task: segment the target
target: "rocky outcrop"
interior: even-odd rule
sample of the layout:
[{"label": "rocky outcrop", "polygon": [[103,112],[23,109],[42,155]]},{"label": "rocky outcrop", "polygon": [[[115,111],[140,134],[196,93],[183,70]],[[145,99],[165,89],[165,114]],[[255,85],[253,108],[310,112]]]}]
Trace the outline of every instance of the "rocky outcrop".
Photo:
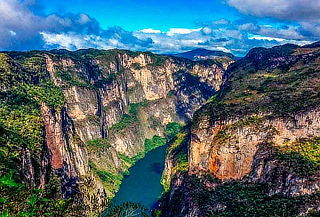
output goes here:
[{"label": "rocky outcrop", "polygon": [[[191,132],[191,139],[188,145],[188,170],[172,176],[170,190],[161,201],[163,216],[233,216],[237,215],[250,216],[270,216],[270,211],[276,216],[303,216],[319,214],[320,200],[319,190],[320,186],[319,142],[320,133],[319,84],[319,47],[315,45],[303,47],[292,45],[285,45],[269,49],[261,48],[254,49],[244,58],[231,65],[228,70],[223,88],[209,100],[209,102],[196,112],[192,122]],[[172,166],[178,162],[169,156],[171,160],[166,169],[165,174],[172,173]]]},{"label": "rocky outcrop", "polygon": [[[25,80],[31,85],[40,85],[44,82],[51,82],[62,91],[64,98],[64,103],[58,106],[54,106],[42,103],[40,107],[40,114],[43,121],[45,143],[43,152],[47,153],[46,163],[61,180],[62,192],[66,198],[77,198],[77,201],[84,204],[87,213],[95,213],[106,207],[108,201],[118,189],[123,174],[131,165],[130,159],[145,151],[144,141],[155,136],[164,136],[164,127],[171,122],[184,122],[190,119],[195,111],[213,94],[220,88],[225,68],[217,62],[196,62],[180,58],[155,55],[151,53],[134,52],[117,50],[106,51],[90,49],[72,52],[61,50],[56,50],[48,52],[12,53],[3,54],[3,58],[8,66],[8,76],[13,78],[14,73],[10,74],[17,65],[21,73],[16,80],[23,83],[23,76],[30,74]],[[28,151],[26,149],[24,156],[23,167],[28,171],[25,175],[27,181],[31,183],[36,182]],[[41,186],[45,185],[49,175],[41,180]],[[32,74],[32,70],[37,72]]]},{"label": "rocky outcrop", "polygon": [[297,114],[291,117],[272,119],[266,115],[262,115],[251,117],[242,117],[241,120],[227,120],[216,123],[212,126],[202,126],[207,120],[201,120],[201,128],[193,129],[192,134],[192,139],[190,145],[189,159],[190,173],[211,173],[216,177],[222,180],[236,179],[240,179],[249,174],[252,168],[254,158],[259,147],[267,144],[271,144],[275,147],[280,147],[284,144],[288,144],[303,139],[316,137],[320,135],[319,125],[320,127],[320,110],[317,108],[310,111]]}]

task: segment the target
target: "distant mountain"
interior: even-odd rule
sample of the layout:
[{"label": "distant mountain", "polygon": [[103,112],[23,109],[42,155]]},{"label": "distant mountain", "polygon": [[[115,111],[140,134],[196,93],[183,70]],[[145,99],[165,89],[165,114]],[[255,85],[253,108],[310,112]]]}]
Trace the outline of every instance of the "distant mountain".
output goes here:
[{"label": "distant mountain", "polygon": [[214,51],[200,48],[198,49],[192,50],[187,52],[174,54],[172,56],[180,57],[196,61],[197,60],[215,59],[219,59],[227,57],[233,60],[235,60],[238,58],[233,55],[234,54],[224,52],[222,51]]},{"label": "distant mountain", "polygon": [[303,48],[320,48],[320,41],[317,41],[317,42],[307,45],[303,46]]}]

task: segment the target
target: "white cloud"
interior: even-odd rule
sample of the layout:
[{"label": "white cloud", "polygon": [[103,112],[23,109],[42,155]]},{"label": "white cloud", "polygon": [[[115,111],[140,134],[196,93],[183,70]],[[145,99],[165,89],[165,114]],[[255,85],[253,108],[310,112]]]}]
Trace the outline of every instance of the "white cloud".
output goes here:
[{"label": "white cloud", "polygon": [[44,32],[40,32],[41,35],[45,43],[45,48],[55,48],[73,50],[90,48],[107,49],[111,49],[115,48],[137,50],[142,49],[142,45],[133,41],[132,43],[123,43],[121,36],[116,34],[113,38],[105,38],[100,36],[94,35],[89,35],[73,33],[63,33],[59,34]]},{"label": "white cloud", "polygon": [[161,31],[160,30],[156,30],[151,28],[146,28],[148,29],[144,29],[140,30],[140,32],[147,33],[161,33]]},{"label": "white cloud", "polygon": [[206,36],[201,32],[202,28],[191,29],[181,28],[172,28],[165,32],[161,32],[147,31],[147,33],[141,31],[135,31],[134,36],[142,40],[149,38],[153,41],[152,46],[147,49],[147,50],[155,52],[164,53],[174,53],[188,50],[202,46],[198,44],[204,43],[211,36]]},{"label": "white cloud", "polygon": [[208,27],[203,27],[205,28],[202,28],[203,33],[206,34],[211,34],[212,33],[212,29]]},{"label": "white cloud", "polygon": [[228,49],[224,47],[215,47],[214,50],[219,50],[224,52],[231,53],[231,50]]},{"label": "white cloud", "polygon": [[83,48],[87,47],[88,45],[92,43],[91,37],[90,36],[82,37],[77,36],[79,35],[69,34],[64,34],[66,33],[59,34],[57,34],[42,32],[39,34],[41,34],[45,42],[48,47],[59,44],[59,48],[61,48],[71,50]]},{"label": "white cloud", "polygon": [[16,32],[15,32],[11,30],[9,30],[9,32],[12,36],[16,36]]},{"label": "white cloud", "polygon": [[220,21],[205,26],[202,28],[187,29],[183,28],[173,28],[166,32],[152,31],[138,31],[134,32],[134,36],[141,40],[151,38],[153,42],[151,46],[145,49],[147,50],[162,53],[174,53],[181,52],[197,48],[204,48],[214,50],[219,50],[227,52],[232,52],[239,55],[243,55],[250,49],[257,46],[264,46],[269,47],[281,44],[288,43],[304,44],[313,42],[303,35],[299,32],[300,26],[292,26],[274,25],[279,27],[274,27],[271,25],[261,25],[254,23],[230,23],[227,25],[215,24],[218,23],[227,23]]},{"label": "white cloud", "polygon": [[106,29],[102,29],[97,21],[86,14],[68,14],[64,16],[60,16],[56,14],[52,14],[47,16],[37,14],[30,8],[36,1],[31,0],[27,1],[11,0],[0,0],[0,50],[25,50],[49,48],[58,48],[75,49],[92,47],[97,48],[110,48],[113,44],[115,39],[119,42],[115,44],[120,48],[133,49],[148,47],[153,42],[148,38],[141,40],[133,36],[133,33],[126,31],[119,27],[113,27]]},{"label": "white cloud", "polygon": [[249,39],[263,40],[274,41],[282,42],[286,40],[285,39],[279,38],[269,37],[258,35],[249,35],[248,38]]},{"label": "white cloud", "polygon": [[202,28],[193,29],[181,28],[170,28],[169,31],[166,32],[167,35],[172,36],[176,34],[189,34],[193,32],[199,32]]},{"label": "white cloud", "polygon": [[100,31],[100,28],[98,23],[87,15],[83,14],[70,14],[66,16],[59,16],[54,14],[47,16],[37,15],[27,6],[31,6],[35,3],[32,1],[4,0],[0,0],[0,49],[7,50],[18,50],[41,49],[43,48],[43,42],[41,38],[40,32],[62,33],[67,32],[81,32],[90,33],[88,32],[96,33]]},{"label": "white cloud", "polygon": [[267,36],[270,37],[281,38],[293,40],[300,40],[304,38],[304,36],[299,32],[299,28],[294,26],[292,26],[285,28],[278,28],[261,26],[256,32],[257,32],[261,35]]},{"label": "white cloud", "polygon": [[269,37],[258,35],[250,35],[248,38],[248,39],[253,40],[253,39],[257,40],[268,41],[276,41],[282,43],[280,44],[289,43],[296,44],[301,46],[304,45],[312,43],[312,41],[302,40],[297,41],[295,40],[291,40],[280,38]]},{"label": "white cloud", "polygon": [[256,24],[250,23],[247,23],[239,25],[239,30],[244,31],[248,31],[257,30],[259,28]]},{"label": "white cloud", "polygon": [[[131,32],[125,30],[120,27],[111,27],[107,29],[102,29],[97,21],[88,15],[84,14],[70,14],[63,16],[53,14],[48,16],[40,15],[33,11],[27,7],[33,4],[33,0],[26,1],[10,0],[0,0],[0,49],[5,50],[19,50],[63,48],[71,50],[86,48],[92,48],[107,49],[114,48],[136,50],[150,51],[160,53],[172,53],[181,52],[197,48],[204,48],[214,50],[220,50],[237,54],[242,55],[251,48],[257,46],[272,46],[284,43],[294,43],[301,44],[308,43],[315,40],[320,37],[320,24],[313,21],[304,21],[299,24],[286,26],[281,23],[277,23],[277,25],[260,25],[256,23],[232,22],[225,20],[218,20],[206,23],[198,28],[171,28],[167,31],[161,31],[153,28],[149,28]],[[241,10],[253,13],[254,8],[245,8],[249,3],[253,5],[260,6],[267,2],[275,2],[280,4],[279,11],[282,7],[280,3],[293,4],[288,1],[280,0],[259,0],[259,2],[251,0],[243,0],[243,4]],[[235,5],[240,4],[238,0],[229,0],[229,3]],[[262,15],[261,7],[258,12]],[[294,3],[298,0],[292,0]]]},{"label": "white cloud", "polygon": [[316,41],[320,39],[320,21],[316,23],[308,22],[302,22],[301,25],[303,30],[309,33],[310,33],[311,37],[314,37]]}]

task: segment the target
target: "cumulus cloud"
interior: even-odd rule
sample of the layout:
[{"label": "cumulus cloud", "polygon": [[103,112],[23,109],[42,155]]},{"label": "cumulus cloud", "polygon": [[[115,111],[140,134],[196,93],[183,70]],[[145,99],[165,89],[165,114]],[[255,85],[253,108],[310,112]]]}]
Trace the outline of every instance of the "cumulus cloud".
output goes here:
[{"label": "cumulus cloud", "polygon": [[201,30],[201,28],[195,29],[179,28],[170,28],[168,32],[166,32],[167,35],[172,36],[178,34],[189,34],[193,32],[197,32]]},{"label": "cumulus cloud", "polygon": [[71,14],[63,15],[52,14],[48,16],[43,16],[33,13],[30,8],[34,5],[31,0],[22,2],[17,0],[0,0],[0,50],[26,50],[37,49],[56,48],[77,49],[90,47],[101,48],[110,48],[118,46],[120,48],[126,48],[138,46],[146,46],[153,43],[149,38],[142,41],[133,36],[132,32],[128,32],[119,27],[114,27],[106,29],[102,29],[97,21],[88,15],[86,14]]},{"label": "cumulus cloud", "polygon": [[42,32],[39,34],[41,34],[45,42],[47,47],[54,47],[58,45],[60,49],[61,48],[62,48],[70,50],[75,50],[80,48],[99,47],[105,49],[109,49],[113,47],[109,46],[108,45],[104,40],[103,41],[100,37],[93,35],[87,35],[83,37],[82,35],[71,33],[66,34],[66,33],[57,34],[51,33]]},{"label": "cumulus cloud", "polygon": [[[250,15],[263,18],[263,17],[267,17],[284,22],[291,22],[290,26],[286,28],[276,29],[271,26],[266,26],[260,30],[260,34],[272,37],[276,37],[294,40],[305,40],[314,41],[320,39],[320,0],[258,0],[226,0],[229,5],[234,7],[244,14]],[[256,26],[243,25],[241,30],[253,30]]]},{"label": "cumulus cloud", "polygon": [[[37,7],[32,0],[23,1],[15,0],[0,0],[0,50],[21,50],[62,48],[72,50],[87,48],[109,49],[114,48],[148,51],[159,53],[172,53],[181,52],[197,48],[205,48],[213,50],[221,50],[227,52],[231,52],[237,55],[244,55],[250,49],[256,46],[266,46],[268,47],[285,43],[290,43],[305,44],[313,41],[320,36],[320,25],[311,20],[306,20],[294,25],[283,25],[283,23],[271,23],[272,25],[262,25],[255,22],[251,22],[246,19],[242,20],[230,21],[225,19],[212,21],[199,25],[199,28],[171,28],[166,31],[161,31],[157,29],[148,28],[130,32],[116,26],[105,29],[101,28],[98,21],[86,14],[67,14],[61,15],[57,14],[43,15],[35,13],[33,8]],[[229,0],[230,4],[236,5],[238,0]],[[242,0],[244,8],[247,2],[255,3],[248,0]],[[273,1],[260,0],[257,4]],[[240,8],[244,11],[250,9]]]},{"label": "cumulus cloud", "polygon": [[269,25],[259,25],[255,23],[246,23],[237,21],[233,22],[230,21],[224,22],[218,21],[213,21],[201,28],[193,29],[170,29],[166,32],[142,31],[133,32],[135,36],[140,39],[151,38],[153,42],[152,46],[147,49],[151,51],[165,53],[169,53],[180,52],[196,48],[205,48],[213,50],[219,50],[236,54],[242,56],[250,49],[257,46],[264,46],[268,47],[286,43],[306,44],[312,42],[299,32],[299,26],[291,27],[293,26],[281,26],[276,28]]},{"label": "cumulus cloud", "polygon": [[[10,1],[6,0],[2,0],[0,3],[0,48],[4,49],[8,49],[13,48],[13,49],[18,48],[27,42],[28,43],[28,47],[33,48],[39,39],[39,35],[35,34],[41,29],[41,26],[45,25],[45,22],[40,24],[38,18],[31,13],[25,9],[24,5],[14,0]],[[37,22],[37,25],[32,24]],[[28,40],[33,39],[34,40]]]},{"label": "cumulus cloud", "polygon": [[192,49],[198,46],[198,44],[204,41],[203,36],[202,38],[201,28],[197,29],[176,28],[172,28],[167,31],[163,32],[154,32],[148,31],[147,33],[141,30],[133,32],[134,36],[142,40],[146,40],[147,38],[151,39],[153,43],[151,47],[145,49],[154,52],[163,53],[167,53],[180,52],[185,50]]},{"label": "cumulus cloud", "polygon": [[161,33],[161,31],[160,30],[156,30],[151,28],[146,28],[148,29],[144,29],[140,30],[141,32],[146,33]]},{"label": "cumulus cloud", "polygon": [[228,4],[236,8],[240,11],[247,14],[262,17],[272,17],[280,19],[289,20],[303,21],[308,20],[315,20],[320,19],[320,1],[318,0],[257,0],[227,0]]}]

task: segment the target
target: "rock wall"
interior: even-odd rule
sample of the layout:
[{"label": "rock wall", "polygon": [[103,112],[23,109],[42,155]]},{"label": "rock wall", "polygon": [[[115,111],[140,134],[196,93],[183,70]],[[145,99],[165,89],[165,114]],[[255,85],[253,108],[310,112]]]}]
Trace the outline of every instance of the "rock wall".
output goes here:
[{"label": "rock wall", "polygon": [[231,65],[224,75],[222,89],[194,114],[190,131],[190,141],[187,145],[188,149],[188,169],[177,172],[172,172],[179,162],[173,151],[169,153],[164,174],[171,179],[170,189],[161,200],[161,206],[162,216],[245,216],[318,216],[320,212],[320,173],[319,154],[320,146],[319,69],[319,45],[301,47],[294,45],[284,45],[268,49],[264,48],[257,48],[250,51],[247,56]]},{"label": "rock wall", "polygon": [[[108,200],[113,196],[120,184],[116,184],[130,165],[123,157],[131,158],[144,151],[144,142],[146,138],[151,138],[156,135],[163,136],[165,125],[171,122],[178,122],[182,123],[191,118],[195,110],[201,106],[213,93],[219,89],[222,82],[224,68],[212,62],[195,62],[179,58],[160,56],[149,53],[137,53],[122,51],[88,51],[73,52],[59,51],[39,53],[46,58],[46,69],[49,77],[57,87],[61,87],[65,97],[65,104],[56,110],[48,107],[44,104],[41,108],[41,114],[44,119],[46,143],[48,147],[52,166],[61,179],[64,195],[68,197],[81,193],[81,199],[85,206],[88,213],[96,212],[106,207]],[[132,115],[130,110],[133,104],[138,105],[134,118],[135,123],[131,123],[119,130],[112,127],[123,120],[124,115]],[[98,140],[105,142],[105,147],[91,147],[86,144]],[[111,174],[117,178],[110,181],[103,180],[103,174]]]},{"label": "rock wall", "polygon": [[[292,117],[280,118],[273,119],[262,114],[258,116],[254,116],[259,123],[251,124],[250,122],[246,127],[243,120],[249,118],[243,117],[241,119],[220,121],[211,126],[204,126],[205,120],[201,121],[201,126],[193,128],[189,156],[190,173],[208,172],[213,174],[218,178],[222,180],[236,179],[240,179],[249,174],[252,168],[254,159],[260,146],[271,144],[275,147],[292,143],[301,139],[312,138],[320,135],[320,120],[319,118],[320,112],[319,108],[310,111],[297,114]],[[224,137],[221,136],[222,132]]]},{"label": "rock wall", "polygon": [[[189,170],[185,172],[173,172],[177,162],[172,154],[167,157],[165,175],[171,178],[170,191],[162,197],[161,204],[162,216],[208,216],[214,213],[229,212],[231,216],[233,212],[231,204],[242,204],[244,200],[250,200],[245,196],[237,202],[236,194],[250,195],[247,190],[237,192],[237,186],[255,186],[259,189],[264,189],[258,193],[268,195],[266,200],[271,201],[275,198],[286,198],[282,200],[302,201],[291,207],[284,206],[287,211],[282,214],[286,216],[307,216],[312,213],[319,213],[320,201],[319,193],[320,187],[320,171],[318,165],[311,173],[308,163],[304,162],[307,158],[296,155],[287,155],[283,158],[279,157],[280,151],[295,145],[301,141],[318,138],[320,134],[319,128],[320,124],[319,107],[307,112],[302,112],[289,118],[271,118],[267,115],[260,114],[258,123],[251,123],[247,121],[240,123],[243,119],[227,120],[210,126],[203,124],[207,121],[200,122],[202,127],[194,126],[191,130],[191,140],[189,144]],[[229,198],[235,197],[233,202],[227,203]],[[252,205],[248,201],[246,206],[249,210]],[[230,190],[220,193],[223,188]],[[292,209],[294,214],[288,214]],[[223,131],[224,138],[220,137]],[[296,161],[294,156],[301,160]],[[267,205],[264,210],[269,210]],[[268,216],[262,213],[261,216]],[[254,202],[258,204],[264,202]],[[252,215],[256,214],[253,210]]]}]

